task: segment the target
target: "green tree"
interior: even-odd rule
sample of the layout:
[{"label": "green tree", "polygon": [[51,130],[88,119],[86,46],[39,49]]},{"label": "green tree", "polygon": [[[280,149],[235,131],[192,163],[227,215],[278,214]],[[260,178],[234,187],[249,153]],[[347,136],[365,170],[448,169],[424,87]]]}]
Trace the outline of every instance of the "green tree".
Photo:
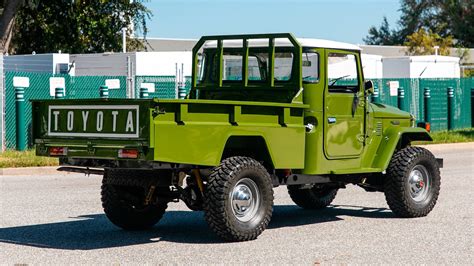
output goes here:
[{"label": "green tree", "polygon": [[423,28],[427,30],[431,29],[435,32],[440,32],[439,23],[435,22],[436,14],[438,11],[436,7],[436,1],[430,0],[401,0],[401,6],[400,10],[401,12],[401,16],[398,22],[398,26],[397,34],[401,45],[408,40],[408,36],[416,32],[420,29]]},{"label": "green tree", "polygon": [[435,46],[438,46],[440,56],[441,55],[450,55],[450,50],[449,48],[453,46],[453,38],[450,36],[443,38],[438,33],[434,33],[430,30],[426,31],[422,28],[416,32],[408,36],[407,37],[408,41],[403,44],[408,46],[408,55],[433,55],[435,52]]},{"label": "green tree", "polygon": [[439,24],[445,25],[445,32],[442,33],[445,35],[452,35],[456,40],[458,46],[469,47],[474,47],[474,0],[452,0],[448,1],[444,0],[438,2],[438,6],[440,7],[440,11],[438,17]]},{"label": "green tree", "polygon": [[377,29],[374,25],[370,28],[369,29],[369,35],[363,39],[366,44],[373,45],[395,45],[399,44],[399,42],[397,34],[398,33],[393,30],[391,30],[388,22],[386,17],[384,16],[381,26]]},{"label": "green tree", "polygon": [[134,31],[141,33],[146,37],[147,31],[146,20],[151,17],[151,12],[144,6],[142,1],[118,0],[94,0],[43,0],[34,5],[24,5],[18,10],[12,43],[11,51],[17,53],[30,53],[34,51],[38,53],[44,53],[61,51],[71,53],[92,53],[112,51],[118,52],[122,50],[122,28],[127,28],[127,39],[128,47],[132,49],[142,49],[144,45],[142,40],[130,38]]},{"label": "green tree", "polygon": [[7,51],[11,42],[12,34],[17,11],[24,3],[24,0],[2,0],[0,3],[1,16],[0,17],[0,52],[3,53]]},{"label": "green tree", "polygon": [[391,29],[386,22],[386,18],[379,28],[373,27],[369,28],[369,35],[363,40],[368,44],[391,45],[395,44],[401,45],[408,41],[408,37],[422,28],[427,32],[432,31],[444,38],[452,36],[454,40],[454,45],[459,46],[470,47],[474,46],[474,0],[401,0],[401,16],[397,23],[397,28]]}]

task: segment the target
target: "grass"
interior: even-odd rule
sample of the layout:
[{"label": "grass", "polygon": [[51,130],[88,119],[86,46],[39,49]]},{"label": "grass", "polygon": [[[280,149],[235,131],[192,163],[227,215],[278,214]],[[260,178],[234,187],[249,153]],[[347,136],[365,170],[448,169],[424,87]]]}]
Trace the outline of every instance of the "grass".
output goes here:
[{"label": "grass", "polygon": [[23,152],[11,150],[8,150],[0,153],[0,168],[21,167],[49,166],[58,166],[58,158],[42,157],[36,156],[34,150],[23,151]]},{"label": "grass", "polygon": [[[22,152],[10,150],[0,153],[0,168],[15,167],[24,167],[47,166],[58,166],[58,158],[42,157],[36,156],[34,150],[30,150]],[[435,144],[446,143],[469,142],[474,142],[474,128],[465,129],[452,131],[445,131],[435,132],[431,133],[433,140],[432,142],[416,142],[413,144]]]},{"label": "grass", "polygon": [[432,136],[433,140],[434,141],[426,142],[427,141],[419,142],[415,142],[415,144],[436,144],[449,143],[470,142],[474,142],[474,128],[469,128],[467,129],[463,129],[451,131],[442,131],[434,132],[430,134]]}]

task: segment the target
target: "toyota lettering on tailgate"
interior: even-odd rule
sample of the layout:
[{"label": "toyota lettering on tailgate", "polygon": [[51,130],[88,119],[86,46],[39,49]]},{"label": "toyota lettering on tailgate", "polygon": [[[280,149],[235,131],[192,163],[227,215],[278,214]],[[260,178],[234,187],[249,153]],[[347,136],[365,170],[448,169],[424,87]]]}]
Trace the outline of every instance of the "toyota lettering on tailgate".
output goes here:
[{"label": "toyota lettering on tailgate", "polygon": [[122,138],[138,138],[139,130],[139,105],[97,105],[93,106],[89,105],[57,105],[55,106],[49,106],[48,121],[48,136],[79,137],[99,137]]}]

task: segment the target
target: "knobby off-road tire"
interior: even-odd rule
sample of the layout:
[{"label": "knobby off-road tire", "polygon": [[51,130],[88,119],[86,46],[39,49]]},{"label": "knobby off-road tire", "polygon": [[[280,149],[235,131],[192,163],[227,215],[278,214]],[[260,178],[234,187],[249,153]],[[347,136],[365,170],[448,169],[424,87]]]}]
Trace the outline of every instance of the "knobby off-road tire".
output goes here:
[{"label": "knobby off-road tire", "polygon": [[142,230],[150,228],[158,222],[162,217],[167,207],[167,202],[161,202],[154,204],[144,205],[145,196],[147,192],[145,188],[149,186],[150,180],[148,177],[153,173],[145,173],[141,171],[107,169],[104,174],[101,189],[101,195],[102,205],[105,213],[108,218],[113,224],[126,230]]},{"label": "knobby off-road tire", "polygon": [[204,196],[204,204],[205,218],[211,229],[219,236],[228,241],[244,241],[256,239],[266,228],[271,219],[273,208],[273,187],[270,176],[266,169],[258,162],[252,158],[244,157],[231,157],[222,161],[220,165],[214,169],[209,177]]},{"label": "knobby off-road tire", "polygon": [[335,198],[338,190],[337,188],[333,188],[322,185],[316,185],[311,188],[307,189],[300,189],[301,185],[291,185],[287,187],[290,196],[294,203],[301,207],[305,209],[319,209],[327,207]]},{"label": "knobby off-road tire", "polygon": [[431,152],[421,147],[410,147],[410,146],[396,152],[392,158],[386,173],[384,188],[387,203],[394,214],[400,217],[404,217],[409,218],[426,216],[434,207],[437,201],[440,189],[440,173],[438,164],[435,158]]}]

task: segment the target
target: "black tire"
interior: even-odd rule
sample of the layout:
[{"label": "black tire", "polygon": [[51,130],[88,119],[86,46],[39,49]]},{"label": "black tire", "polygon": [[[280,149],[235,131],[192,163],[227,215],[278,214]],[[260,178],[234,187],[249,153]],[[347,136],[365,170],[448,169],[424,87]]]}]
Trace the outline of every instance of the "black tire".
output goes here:
[{"label": "black tire", "polygon": [[337,188],[333,188],[322,185],[316,185],[311,188],[305,189],[301,189],[301,185],[289,185],[287,188],[290,196],[294,203],[300,207],[306,209],[319,209],[327,207],[335,198],[338,190]]},{"label": "black tire", "polygon": [[159,202],[154,204],[144,205],[145,195],[150,182],[146,174],[139,171],[123,170],[117,170],[107,169],[104,175],[101,188],[101,195],[102,205],[105,213],[108,218],[113,224],[126,230],[141,230],[148,229],[155,225],[162,217],[167,207],[167,202]]},{"label": "black tire", "polygon": [[421,147],[413,147],[409,146],[398,151],[394,154],[389,165],[385,178],[384,190],[387,203],[394,214],[400,217],[404,217],[409,218],[426,216],[434,207],[437,201],[440,189],[441,181],[439,167],[437,161],[431,152]]},{"label": "black tire", "polygon": [[[273,208],[273,187],[270,175],[267,171],[260,163],[253,159],[246,157],[230,157],[222,161],[220,165],[213,170],[208,180],[204,196],[204,204],[205,218],[211,229],[219,236],[228,241],[244,241],[256,239],[266,228],[271,219]],[[239,206],[240,202],[248,203],[248,207]]]}]

